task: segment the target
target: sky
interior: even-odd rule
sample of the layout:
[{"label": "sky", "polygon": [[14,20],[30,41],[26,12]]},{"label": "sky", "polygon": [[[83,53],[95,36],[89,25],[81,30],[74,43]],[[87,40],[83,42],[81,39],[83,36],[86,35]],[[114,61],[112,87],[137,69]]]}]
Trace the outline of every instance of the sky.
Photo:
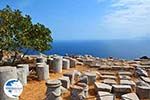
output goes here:
[{"label": "sky", "polygon": [[33,22],[36,23],[38,22],[45,25],[47,27],[52,31],[52,36],[54,40],[94,40],[115,39],[150,39],[150,0],[0,0],[0,9],[4,8],[7,4],[8,5],[14,9],[20,9],[24,15],[25,14],[32,16],[31,17]]}]

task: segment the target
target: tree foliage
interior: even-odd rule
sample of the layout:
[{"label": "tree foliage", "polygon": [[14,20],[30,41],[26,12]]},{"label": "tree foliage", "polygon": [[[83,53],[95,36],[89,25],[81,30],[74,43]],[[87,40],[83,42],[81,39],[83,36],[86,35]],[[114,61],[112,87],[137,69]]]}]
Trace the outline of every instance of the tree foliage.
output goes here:
[{"label": "tree foliage", "polygon": [[17,9],[18,10],[12,10],[9,6],[5,6],[7,7],[1,10],[0,11],[0,47],[1,51],[4,50],[17,52],[21,52],[23,48],[24,49],[29,49],[39,51],[41,52],[47,50],[51,49],[51,44],[52,40],[51,33],[50,29],[45,27],[45,26],[39,23],[35,24],[33,24],[30,16],[28,15],[23,15],[21,11]]}]

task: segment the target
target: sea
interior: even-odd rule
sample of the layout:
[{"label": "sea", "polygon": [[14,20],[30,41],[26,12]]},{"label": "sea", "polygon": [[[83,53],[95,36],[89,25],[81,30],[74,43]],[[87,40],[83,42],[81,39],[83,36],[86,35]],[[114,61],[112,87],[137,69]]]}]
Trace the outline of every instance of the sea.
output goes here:
[{"label": "sea", "polygon": [[[150,56],[150,40],[82,40],[84,41],[78,40],[73,40],[75,41],[67,40],[69,41],[66,40],[62,41],[54,41],[52,44],[52,49],[44,52],[43,53],[47,55],[57,54],[62,55],[67,55],[65,54],[72,55],[91,55],[97,57],[106,58],[111,57],[123,59],[133,59],[138,58],[142,56]],[[36,54],[39,52],[31,51],[27,54]]]}]

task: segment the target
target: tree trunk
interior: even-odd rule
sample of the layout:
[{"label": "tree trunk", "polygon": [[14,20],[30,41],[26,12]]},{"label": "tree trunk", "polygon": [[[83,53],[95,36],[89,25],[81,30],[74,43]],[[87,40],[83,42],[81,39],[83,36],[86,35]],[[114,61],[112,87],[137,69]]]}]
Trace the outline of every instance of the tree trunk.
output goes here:
[{"label": "tree trunk", "polygon": [[4,55],[3,54],[3,50],[0,50],[0,61],[1,61]]},{"label": "tree trunk", "polygon": [[15,61],[17,56],[17,52],[16,51],[13,59],[12,63],[13,65]]}]

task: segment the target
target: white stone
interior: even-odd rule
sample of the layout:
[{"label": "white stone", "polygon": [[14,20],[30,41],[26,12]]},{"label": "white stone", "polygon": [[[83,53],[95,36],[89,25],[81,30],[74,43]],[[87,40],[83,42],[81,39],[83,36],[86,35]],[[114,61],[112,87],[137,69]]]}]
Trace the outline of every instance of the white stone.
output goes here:
[{"label": "white stone", "polygon": [[61,81],[63,87],[67,89],[70,87],[70,82],[69,77],[64,76],[58,79]]},{"label": "white stone", "polygon": [[123,85],[130,85],[133,89],[136,85],[135,82],[131,80],[120,80],[120,84]]},{"label": "white stone", "polygon": [[118,83],[113,79],[104,79],[102,82],[106,84],[112,85],[116,85]]},{"label": "white stone", "polygon": [[122,71],[117,73],[120,75],[123,75],[132,76],[132,73],[130,72]]},{"label": "white stone", "polygon": [[131,80],[131,77],[126,75],[119,75],[119,79],[124,80]]},{"label": "white stone", "polygon": [[129,93],[133,90],[132,89],[130,85],[112,85],[112,91],[116,96],[120,96],[124,94]]},{"label": "white stone", "polygon": [[141,76],[140,78],[145,82],[149,84],[150,84],[150,78],[149,77]]},{"label": "white stone", "polygon": [[121,96],[121,100],[140,100],[136,94],[137,93],[127,93],[129,94],[125,94]]},{"label": "white stone", "polygon": [[99,91],[98,93],[98,97],[97,100],[115,100],[115,96],[112,94],[108,92]]},{"label": "white stone", "polygon": [[116,80],[118,78],[116,76],[110,75],[101,75],[101,77],[100,75],[101,79],[112,79]]},{"label": "white stone", "polygon": [[95,83],[95,88],[96,92],[100,91],[111,92],[112,88],[113,87],[107,84],[96,82]]},{"label": "white stone", "polygon": [[9,98],[4,92],[4,88],[3,90],[5,82],[9,80],[10,79],[17,79],[17,71],[16,67],[6,66],[2,66],[4,67],[0,67],[0,100],[18,100],[18,98],[12,99],[14,98]]}]

